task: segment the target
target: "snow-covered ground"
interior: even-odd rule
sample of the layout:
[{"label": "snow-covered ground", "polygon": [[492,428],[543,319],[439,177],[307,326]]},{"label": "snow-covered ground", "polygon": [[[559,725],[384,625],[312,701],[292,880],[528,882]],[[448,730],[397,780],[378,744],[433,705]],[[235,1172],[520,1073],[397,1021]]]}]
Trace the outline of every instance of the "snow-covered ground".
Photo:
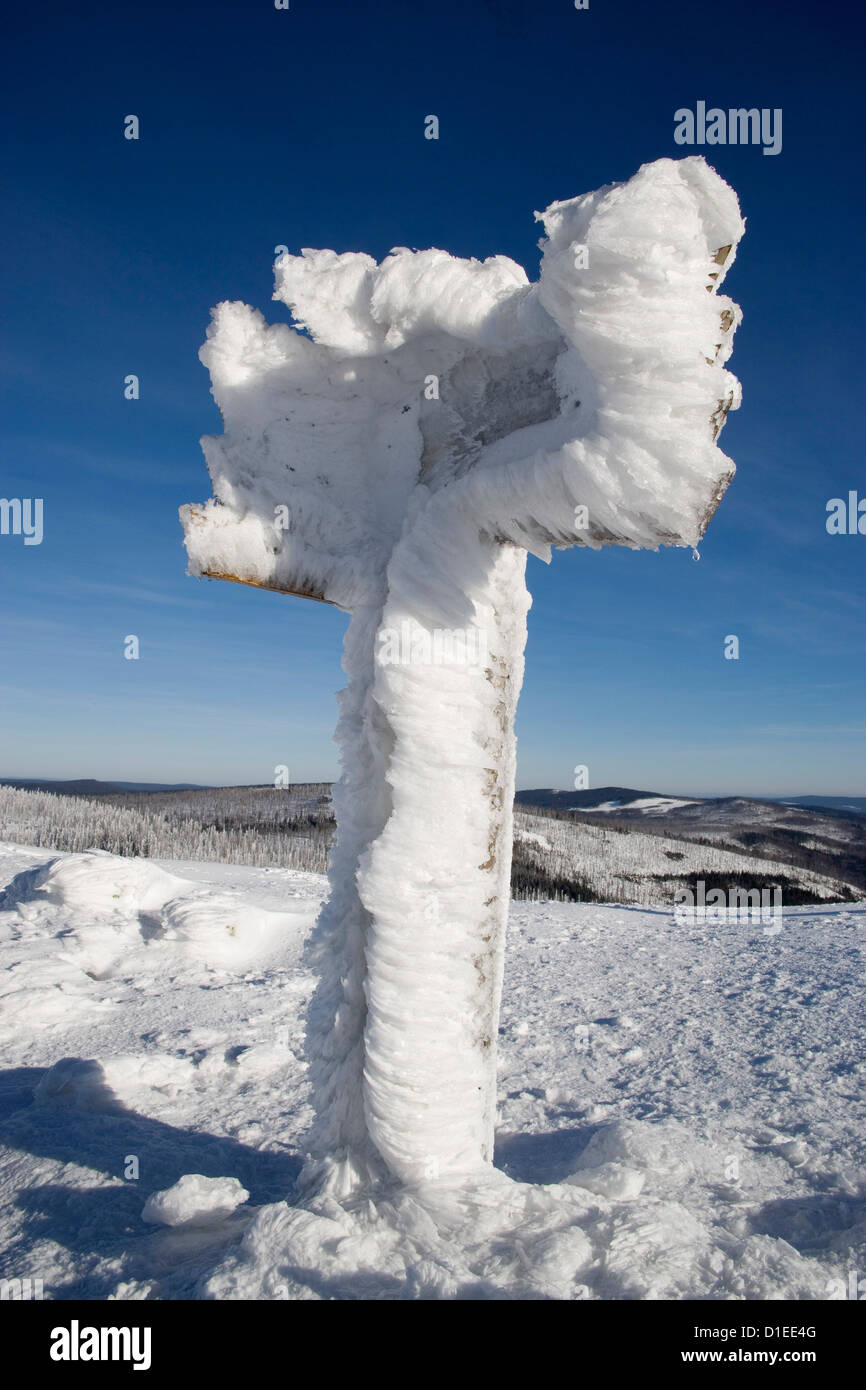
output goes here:
[{"label": "snow-covered ground", "polygon": [[620,812],[624,809],[631,811],[652,811],[658,813],[662,813],[688,806],[700,804],[692,799],[675,798],[663,796],[641,798],[628,802],[625,806],[618,800],[607,801],[594,806],[577,807],[572,809],[583,811],[585,813],[609,813]]},{"label": "snow-covered ground", "polygon": [[496,1170],[467,1190],[430,1176],[419,1188],[345,1200],[295,1191],[309,1114],[303,1057],[304,1007],[314,985],[301,954],[325,888],[324,878],[292,871],[70,855],[0,844],[2,998],[0,1098],[2,1277],[42,1278],[46,1298],[824,1298],[843,1295],[852,1271],[866,1271],[866,1046],[863,1030],[865,904],[787,909],[781,933],[744,923],[677,925],[671,910],[561,903],[512,903],[501,1026]]}]

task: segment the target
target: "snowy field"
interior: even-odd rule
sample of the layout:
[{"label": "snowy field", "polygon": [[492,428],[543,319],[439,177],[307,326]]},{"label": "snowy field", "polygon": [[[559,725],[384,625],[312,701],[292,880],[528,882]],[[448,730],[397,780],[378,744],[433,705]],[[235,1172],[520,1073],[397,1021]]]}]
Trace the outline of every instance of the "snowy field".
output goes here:
[{"label": "snowy field", "polygon": [[[684,926],[663,909],[556,903],[512,903],[501,1028],[496,1170],[462,1193],[432,1175],[418,1189],[340,1203],[325,1195],[304,1201],[295,1188],[309,1115],[303,1059],[304,1007],[313,985],[302,952],[326,885],[319,876],[292,871],[70,855],[0,844],[2,999],[0,1099],[2,1277],[42,1279],[46,1298],[262,1298],[821,1299],[844,1296],[852,1271],[866,1271],[866,1047],[863,1026],[865,904],[788,909],[778,935],[748,924]],[[166,1198],[148,1200],[193,1175],[234,1181],[185,1182]]]}]

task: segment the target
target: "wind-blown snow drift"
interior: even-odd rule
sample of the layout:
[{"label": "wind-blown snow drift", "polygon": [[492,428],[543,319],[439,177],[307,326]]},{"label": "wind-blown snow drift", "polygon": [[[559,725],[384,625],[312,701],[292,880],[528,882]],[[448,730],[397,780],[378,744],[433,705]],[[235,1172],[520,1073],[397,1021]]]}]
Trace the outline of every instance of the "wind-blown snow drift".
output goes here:
[{"label": "wind-blown snow drift", "polygon": [[[310,1144],[335,1191],[389,1171],[406,1183],[466,1174],[491,1162],[496,1076],[495,1050],[508,894],[515,755],[513,720],[521,682],[526,619],[525,553],[549,559],[552,546],[620,544],[636,548],[696,544],[734,470],[715,443],[727,410],[739,403],[739,385],[725,368],[740,310],[718,291],[743,230],[735,195],[701,158],[647,164],[628,182],[548,207],[538,283],[505,256],[467,262],[438,251],[394,250],[380,266],[365,254],[307,250],[276,262],[276,297],[292,308],[297,326],[272,325],[243,303],[218,306],[202,353],[225,424],[224,436],[203,440],[215,496],[205,507],[182,508],[191,571],[324,600],[352,612],[343,661],[350,678],[339,711],[344,775],[335,795],[340,836],[331,867],[332,892],[316,933],[313,954],[321,982],[311,1009],[308,1042],[318,1121]],[[433,662],[422,656],[445,631],[473,639]],[[383,641],[406,631],[409,655],[385,661]]]}]

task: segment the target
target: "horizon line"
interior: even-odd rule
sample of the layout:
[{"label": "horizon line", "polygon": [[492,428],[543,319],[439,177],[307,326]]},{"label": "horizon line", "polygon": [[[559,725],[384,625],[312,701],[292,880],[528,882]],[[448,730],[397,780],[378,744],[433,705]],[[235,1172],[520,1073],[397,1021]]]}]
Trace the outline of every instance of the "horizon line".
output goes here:
[{"label": "horizon line", "polygon": [[[225,790],[233,788],[264,788],[271,787],[275,790],[283,790],[290,786],[335,785],[336,778],[312,778],[276,786],[270,782],[231,782],[216,784],[203,784],[184,781],[173,783],[163,781],[147,782],[134,779],[84,776],[64,777],[2,776],[0,786],[10,783],[50,783],[56,785],[79,782],[92,782],[109,785],[170,790]],[[802,793],[752,793],[739,791],[723,792],[663,792],[608,783],[597,787],[574,789],[576,796],[586,792],[616,790],[637,792],[642,795],[663,796],[674,799],[691,797],[697,800],[719,800],[734,797],[759,801],[802,800],[808,798],[819,799],[823,796],[837,800],[848,798],[855,800],[866,800],[866,792]],[[534,786],[515,788],[515,796],[531,791],[543,791],[564,795],[570,792],[570,788],[538,784]]]}]

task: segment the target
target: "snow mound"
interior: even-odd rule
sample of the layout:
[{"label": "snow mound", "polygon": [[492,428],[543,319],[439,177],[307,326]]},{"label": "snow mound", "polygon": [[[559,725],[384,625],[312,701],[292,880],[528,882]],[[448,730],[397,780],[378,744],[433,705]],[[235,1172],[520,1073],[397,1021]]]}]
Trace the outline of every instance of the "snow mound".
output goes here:
[{"label": "snow mound", "polygon": [[299,914],[276,911],[245,902],[241,897],[208,895],[174,899],[166,905],[161,914],[161,919],[168,933],[185,945],[190,954],[203,963],[214,968],[241,971],[275,951],[283,940],[296,934],[299,926]]},{"label": "snow mound", "polygon": [[9,909],[21,902],[41,900],[58,907],[94,912],[118,913],[156,908],[189,885],[148,860],[114,856],[103,851],[93,850],[84,853],[61,855],[15,876],[0,896],[0,908]]},{"label": "snow mound", "polygon": [[249,1198],[249,1193],[235,1177],[212,1178],[197,1174],[183,1175],[171,1188],[152,1194],[148,1199],[142,1211],[142,1221],[172,1227],[212,1225],[224,1220]]},{"label": "snow mound", "polygon": [[0,905],[3,910],[36,903],[58,910],[64,924],[64,955],[93,977],[108,978],[118,965],[138,963],[135,953],[145,951],[153,968],[183,954],[209,968],[241,972],[277,951],[285,941],[294,941],[308,929],[316,909],[301,899],[287,913],[247,901],[241,892],[216,893],[169,872],[151,862],[93,851],[61,856],[17,875],[5,889]]},{"label": "snow mound", "polygon": [[698,1170],[702,1156],[693,1136],[679,1123],[670,1119],[650,1126],[633,1120],[622,1120],[600,1129],[591,1139],[581,1155],[581,1170],[595,1170],[612,1165],[628,1165],[633,1169],[641,1170],[669,1185],[672,1180],[688,1178]]},{"label": "snow mound", "polygon": [[[831,1266],[803,1256],[785,1240],[749,1233],[738,1235],[715,1225],[674,1196],[651,1196],[642,1191],[641,1173],[612,1162],[580,1175],[596,1174],[599,1192],[571,1182],[543,1186],[514,1182],[495,1170],[459,1186],[433,1181],[421,1187],[347,1201],[322,1193],[294,1207],[283,1201],[260,1208],[237,1246],[199,1283],[198,1296],[213,1299],[478,1299],[537,1300],[729,1298],[770,1297],[825,1299]],[[659,1154],[655,1135],[643,1135],[647,1153]]]},{"label": "snow mound", "polygon": [[568,1183],[614,1200],[626,1200],[639,1196],[644,1186],[645,1174],[622,1163],[614,1161],[585,1169],[579,1169],[564,1181]]},{"label": "snow mound", "polygon": [[67,1057],[61,1059],[48,1069],[34,1090],[34,1103],[38,1106],[66,1109],[85,1114],[113,1113],[122,1109],[100,1063],[94,1060]]},{"label": "snow mound", "polygon": [[441,1299],[576,1296],[576,1278],[593,1261],[593,1244],[581,1224],[592,1211],[583,1194],[566,1188],[548,1190],[514,1183],[494,1170],[467,1187],[433,1183],[414,1191],[395,1189],[391,1196],[362,1200],[353,1208],[323,1194],[298,1207],[282,1203],[266,1206],[257,1213],[240,1244],[203,1283],[201,1294],[209,1298],[360,1298]]}]

